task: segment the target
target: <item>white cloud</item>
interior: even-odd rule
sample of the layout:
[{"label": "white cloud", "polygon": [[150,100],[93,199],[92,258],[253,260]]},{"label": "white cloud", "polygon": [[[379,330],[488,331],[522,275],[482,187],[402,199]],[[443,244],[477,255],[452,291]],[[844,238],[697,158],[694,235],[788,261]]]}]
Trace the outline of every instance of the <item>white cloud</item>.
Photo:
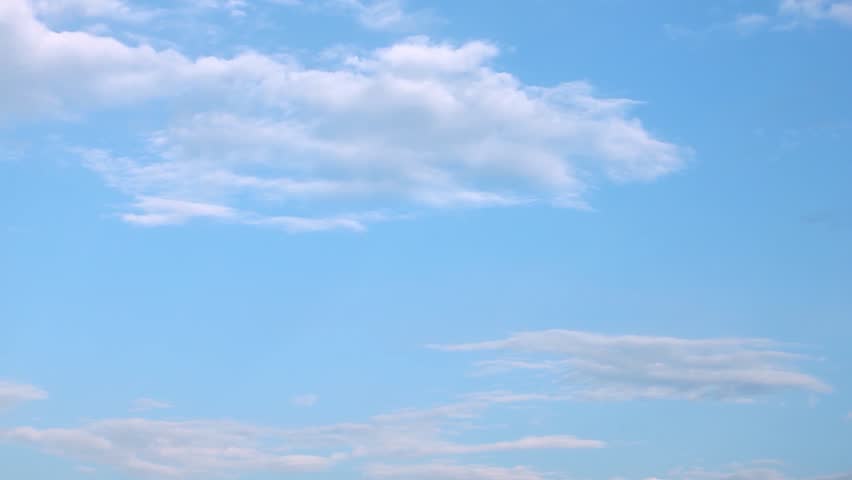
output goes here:
[{"label": "white cloud", "polygon": [[779,9],[779,14],[785,16],[793,22],[790,26],[795,26],[801,23],[825,20],[835,21],[843,24],[852,26],[852,2],[844,0],[839,1],[835,0],[782,0]]},{"label": "white cloud", "polygon": [[599,440],[583,439],[568,435],[528,436],[519,439],[481,443],[462,443],[452,439],[470,428],[481,428],[476,422],[488,409],[503,405],[548,401],[555,399],[547,396],[535,394],[515,394],[507,392],[486,392],[467,396],[457,402],[424,409],[409,409],[377,415],[363,423],[346,423],[322,426],[290,431],[287,436],[292,439],[299,439],[300,444],[309,444],[338,450],[345,449],[354,458],[452,456],[491,452],[515,451],[537,449],[593,449],[605,447],[605,443]]},{"label": "white cloud", "polygon": [[5,409],[24,402],[37,400],[41,400],[47,398],[47,392],[39,388],[32,385],[15,383],[7,381],[0,380],[0,410]]},{"label": "white cloud", "polygon": [[343,423],[293,429],[262,427],[237,422],[206,420],[160,421],[137,418],[114,419],[97,421],[73,428],[45,428],[21,427],[0,431],[0,439],[35,446],[51,454],[67,457],[83,464],[104,465],[155,478],[270,472],[305,471],[324,470],[343,462],[367,459],[383,461],[407,458],[452,457],[483,453],[551,449],[583,449],[605,447],[604,442],[565,435],[527,436],[518,439],[480,443],[463,443],[458,441],[458,435],[470,429],[481,431],[484,427],[477,422],[487,409],[495,406],[551,400],[543,395],[514,394],[509,392],[486,392],[467,396],[455,403],[424,409],[412,409],[377,415],[362,423]]},{"label": "white cloud", "polygon": [[134,401],[130,410],[139,412],[160,409],[168,409],[173,407],[170,403],[157,400],[149,398],[139,398]]},{"label": "white cloud", "polygon": [[203,421],[170,422],[139,419],[117,419],[96,422],[77,428],[59,428],[41,429],[21,427],[2,432],[0,437],[10,441],[35,445],[50,453],[86,462],[120,468],[134,473],[162,477],[197,475],[218,475],[239,472],[262,471],[312,471],[328,469],[335,461],[329,456],[283,453],[263,443],[272,434],[264,429],[236,423]]},{"label": "white cloud", "polygon": [[368,466],[365,470],[366,476],[372,478],[382,478],[428,480],[436,479],[459,480],[542,480],[547,477],[527,467],[518,466],[514,467],[501,467],[481,465],[449,464],[432,463],[434,464],[406,465],[374,464]]},{"label": "white cloud", "polygon": [[414,29],[428,22],[431,17],[425,12],[411,12],[407,10],[401,0],[331,0],[327,3],[332,7],[336,7],[350,12],[358,21],[364,27],[375,30],[409,30]]},{"label": "white cloud", "polygon": [[303,407],[309,407],[313,406],[318,402],[319,398],[316,394],[304,394],[296,396],[291,399],[291,403],[296,406]]},{"label": "white cloud", "polygon": [[666,474],[658,477],[651,477],[644,480],[773,480],[852,480],[852,472],[842,472],[818,476],[810,476],[794,475],[785,470],[786,462],[773,459],[762,459],[745,462],[732,463],[715,468],[701,467],[679,468],[673,469]]},{"label": "white cloud", "polygon": [[[140,22],[150,20],[158,13],[152,10],[136,8],[121,0],[32,0],[32,6],[39,15],[50,17],[66,17],[71,16],[89,18],[107,18],[113,20]],[[18,0],[10,0],[13,2]]]},{"label": "white cloud", "polygon": [[764,339],[690,339],[631,335],[615,336],[567,330],[551,330],[519,333],[500,340],[464,344],[431,346],[437,349],[457,352],[502,351],[513,356],[480,362],[481,371],[488,373],[534,370],[555,375],[568,385],[567,389],[574,396],[589,399],[672,398],[748,401],[758,396],[785,391],[829,392],[831,388],[819,379],[798,371],[795,364],[802,356],[781,349],[780,345]]},{"label": "white cloud", "polygon": [[738,15],[733,22],[733,26],[740,32],[748,33],[765,27],[777,31],[792,30],[819,22],[829,21],[852,27],[852,1],[846,0],[781,0],[778,4],[777,11],[770,13],[752,13]]},{"label": "white cloud", "polygon": [[132,206],[143,213],[124,213],[121,218],[127,222],[146,226],[175,224],[183,223],[190,218],[207,218],[226,219],[235,217],[236,213],[232,208],[216,205],[151,197],[140,197]]},{"label": "white cloud", "polygon": [[591,184],[654,180],[677,170],[684,164],[685,149],[653,137],[630,112],[636,101],[601,96],[586,82],[567,82],[548,87],[529,85],[492,65],[500,49],[482,40],[457,45],[416,37],[358,56],[349,56],[332,68],[316,69],[250,51],[232,58],[206,57],[191,59],[176,51],[128,46],[115,39],[81,32],[53,32],[35,18],[25,0],[11,0],[0,5],[0,38],[8,47],[0,55],[10,74],[0,80],[0,117],[79,115],[89,109],[122,107],[126,115],[155,99],[170,98],[196,109],[147,134],[133,155],[83,148],[84,163],[112,185],[135,199],[132,210],[121,217],[129,222],[144,225],[178,224],[199,217],[241,224],[276,225],[295,232],[335,228],[362,230],[371,222],[426,208],[505,206],[536,202],[586,208],[584,194]]},{"label": "white cloud", "polygon": [[742,33],[749,33],[759,29],[767,25],[770,20],[769,16],[762,14],[751,13],[753,14],[742,14],[737,16],[734,21],[734,27]]},{"label": "white cloud", "polygon": [[745,465],[735,465],[728,469],[719,471],[700,468],[682,469],[673,471],[671,476],[679,480],[789,480],[788,476],[780,470],[771,466],[762,465],[761,462],[753,462]]}]

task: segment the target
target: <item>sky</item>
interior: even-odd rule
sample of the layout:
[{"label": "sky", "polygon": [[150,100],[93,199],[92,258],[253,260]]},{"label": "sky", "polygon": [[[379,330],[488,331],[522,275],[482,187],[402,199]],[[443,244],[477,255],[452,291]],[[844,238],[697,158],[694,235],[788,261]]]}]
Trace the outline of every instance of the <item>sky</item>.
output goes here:
[{"label": "sky", "polygon": [[0,15],[0,477],[18,480],[302,479],[429,480],[851,480],[852,476],[852,60],[852,2],[845,0],[592,1],[212,0],[2,0]]}]

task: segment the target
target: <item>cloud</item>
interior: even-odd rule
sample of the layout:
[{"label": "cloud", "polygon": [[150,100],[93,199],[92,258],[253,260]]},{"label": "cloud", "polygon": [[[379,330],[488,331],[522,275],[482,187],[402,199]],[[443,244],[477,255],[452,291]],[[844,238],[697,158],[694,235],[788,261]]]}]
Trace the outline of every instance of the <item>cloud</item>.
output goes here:
[{"label": "cloud", "polygon": [[372,478],[382,478],[425,480],[437,479],[458,480],[543,480],[545,476],[526,467],[518,466],[508,468],[482,465],[447,464],[433,463],[434,464],[406,465],[372,464],[365,468],[365,476]]},{"label": "cloud", "polygon": [[592,184],[653,181],[683,167],[688,150],[654,137],[631,112],[639,102],[599,95],[589,82],[565,82],[546,87],[527,84],[493,65],[501,50],[484,40],[453,44],[416,36],[370,52],[349,56],[327,68],[308,68],[296,62],[249,51],[231,58],[203,57],[192,59],[175,50],[158,50],[146,45],[131,47],[113,38],[81,32],[53,32],[39,21],[24,0],[10,0],[0,5],[0,38],[8,47],[0,55],[10,74],[0,80],[0,118],[83,116],[89,110],[121,108],[124,116],[165,99],[185,105],[186,115],[163,119],[163,127],[143,134],[138,145],[77,148],[84,164],[131,198],[132,210],[119,217],[139,225],[176,225],[199,217],[245,225],[276,225],[289,231],[311,231],[335,228],[362,231],[368,223],[428,209],[511,206],[536,202],[565,207],[588,208],[584,195]]},{"label": "cloud", "polygon": [[170,403],[157,400],[149,398],[139,398],[133,402],[131,409],[133,411],[139,412],[160,409],[168,409],[173,407]]},{"label": "cloud", "polygon": [[335,424],[288,431],[289,439],[298,439],[299,443],[346,451],[354,458],[455,456],[481,453],[549,449],[594,449],[606,447],[605,442],[599,440],[583,439],[568,435],[528,436],[519,439],[479,443],[463,443],[451,439],[470,429],[485,428],[477,422],[488,409],[513,404],[524,404],[555,400],[549,396],[534,394],[519,394],[495,391],[464,396],[457,402],[424,409],[406,409],[374,416],[368,422]]},{"label": "cloud", "polygon": [[450,345],[432,345],[435,349],[454,352],[505,352],[513,357],[488,360],[478,363],[481,373],[502,373],[522,371],[536,371],[555,376],[565,383],[571,395],[583,399],[620,400],[639,398],[678,398],[696,400],[748,401],[759,396],[788,391],[830,392],[831,387],[815,377],[800,372],[795,364],[804,358],[799,355],[781,350],[781,346],[768,340],[751,338],[691,339],[631,335],[617,336],[566,330],[550,330],[519,333],[500,340]]},{"label": "cloud", "polygon": [[731,24],[741,33],[748,33],[763,29],[769,29],[775,31],[788,31],[820,22],[828,21],[847,26],[852,26],[852,1],[844,0],[781,0],[775,12],[739,14]]},{"label": "cloud", "polygon": [[46,399],[48,395],[45,391],[32,385],[15,383],[0,380],[0,410],[8,408],[24,402],[38,400]]},{"label": "cloud", "polygon": [[318,402],[319,398],[316,394],[304,394],[296,396],[291,399],[291,403],[296,406],[303,407],[309,407],[313,406]]},{"label": "cloud", "polygon": [[826,20],[830,21],[834,21],[845,25],[852,26],[852,2],[843,0],[839,1],[833,0],[782,0],[779,7],[779,15],[786,17],[790,22],[789,27],[797,26],[803,23]]},{"label": "cloud", "polygon": [[[151,19],[159,13],[154,10],[143,9],[132,6],[121,0],[32,0],[32,6],[37,14],[48,17],[68,17],[103,18],[114,20],[132,22],[143,22]],[[18,0],[10,0],[13,2]]]},{"label": "cloud", "polygon": [[463,397],[457,402],[424,409],[409,409],[375,416],[362,423],[342,423],[292,429],[264,427],[232,421],[201,420],[165,421],[134,418],[100,420],[72,428],[37,428],[26,426],[0,431],[0,440],[35,446],[51,454],[67,457],[81,463],[113,467],[133,473],[160,478],[179,476],[202,476],[259,472],[290,472],[326,470],[343,462],[367,459],[384,461],[408,458],[453,457],[484,453],[550,449],[584,449],[605,447],[604,442],[565,435],[527,436],[518,439],[478,443],[462,443],[456,440],[459,434],[471,429],[483,429],[477,422],[487,409],[497,406],[550,400],[545,396],[500,392],[484,392]]},{"label": "cloud", "polygon": [[736,17],[733,23],[735,28],[742,33],[748,33],[763,28],[770,20],[769,16],[762,14],[750,13],[752,14],[741,14]]},{"label": "cloud", "polygon": [[852,479],[852,472],[841,472],[818,476],[809,476],[795,475],[786,471],[786,462],[773,459],[761,459],[744,462],[732,463],[715,468],[701,467],[679,468],[673,469],[664,475],[648,478],[644,480],[782,480],[847,480]]},{"label": "cloud", "polygon": [[361,25],[371,30],[413,30],[431,21],[433,17],[424,11],[413,12],[406,10],[402,1],[398,0],[332,0],[327,3],[333,8],[336,7],[352,13]]},{"label": "cloud", "polygon": [[752,463],[733,465],[730,469],[718,471],[701,468],[680,469],[673,471],[670,476],[679,480],[789,480],[789,477],[782,471],[770,465],[763,465],[762,462],[750,462]]},{"label": "cloud", "polygon": [[30,427],[20,427],[3,432],[0,438],[15,442],[35,445],[49,453],[69,457],[79,461],[116,467],[133,473],[163,477],[194,475],[218,475],[238,472],[265,471],[284,472],[325,470],[334,463],[334,459],[327,456],[281,453],[264,445],[263,440],[270,434],[263,429],[236,423],[203,421],[170,422],[139,419],[116,419],[96,422],[77,428],[60,428],[38,429]]}]

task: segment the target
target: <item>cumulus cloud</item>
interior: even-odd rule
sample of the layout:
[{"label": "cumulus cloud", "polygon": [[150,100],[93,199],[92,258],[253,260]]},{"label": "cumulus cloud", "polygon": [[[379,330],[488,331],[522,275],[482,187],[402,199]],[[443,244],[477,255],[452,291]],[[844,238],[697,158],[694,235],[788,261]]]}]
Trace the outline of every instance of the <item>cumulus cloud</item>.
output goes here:
[{"label": "cumulus cloud", "polygon": [[39,388],[32,385],[15,383],[7,381],[0,380],[0,410],[5,409],[24,402],[37,400],[41,400],[47,398],[47,392]]},{"label": "cumulus cloud", "polygon": [[505,206],[537,202],[585,209],[589,184],[655,180],[683,167],[686,150],[654,137],[631,112],[638,101],[602,96],[587,82],[566,82],[551,86],[530,85],[494,65],[501,50],[494,44],[478,40],[456,45],[416,36],[374,51],[349,56],[327,68],[308,68],[298,63],[250,51],[230,58],[212,57],[190,58],[175,50],[158,50],[146,45],[131,47],[114,38],[81,32],[54,32],[37,19],[26,0],[10,0],[0,5],[0,38],[7,47],[0,54],[9,74],[0,80],[0,116],[74,116],[92,109],[118,108],[131,117],[135,108],[166,98],[186,104],[187,114],[164,120],[163,127],[143,135],[141,144],[127,154],[114,145],[79,149],[87,166],[132,198],[132,210],[120,218],[143,226],[179,224],[194,218],[225,220],[240,224],[276,224],[297,232],[336,228],[362,230],[369,222],[426,208]]},{"label": "cumulus cloud", "polygon": [[566,330],[549,330],[519,333],[500,340],[450,345],[433,345],[437,349],[456,352],[483,352],[498,351],[506,353],[509,357],[485,360],[478,363],[481,373],[501,373],[523,371],[534,371],[554,375],[563,381],[573,396],[588,399],[674,398],[748,401],[758,396],[786,391],[828,392],[832,388],[813,376],[801,372],[795,367],[804,357],[781,349],[781,345],[768,340],[747,338],[713,339],[692,339],[631,335],[617,336]]}]

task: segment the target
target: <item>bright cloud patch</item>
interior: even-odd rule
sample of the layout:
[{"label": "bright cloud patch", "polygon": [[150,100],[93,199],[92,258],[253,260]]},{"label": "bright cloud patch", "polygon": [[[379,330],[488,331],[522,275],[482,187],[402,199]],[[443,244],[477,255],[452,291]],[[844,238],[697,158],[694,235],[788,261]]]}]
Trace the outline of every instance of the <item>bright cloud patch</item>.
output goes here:
[{"label": "bright cloud patch", "polygon": [[533,202],[575,207],[585,207],[584,193],[592,183],[654,180],[683,166],[684,150],[653,136],[630,111],[636,101],[601,96],[586,82],[569,82],[547,87],[529,85],[494,65],[500,49],[482,40],[450,45],[419,36],[360,55],[352,55],[327,68],[312,68],[251,51],[231,58],[207,57],[192,59],[177,51],[129,46],[115,39],[81,32],[53,32],[38,20],[24,0],[13,0],[0,5],[0,37],[8,47],[0,53],[10,75],[1,80],[2,115],[55,116],[121,106],[127,115],[161,98],[181,104],[185,115],[163,119],[163,128],[143,134],[139,148],[127,153],[118,145],[82,146],[84,162],[114,187],[132,197],[132,210],[121,215],[125,221],[146,226],[176,224],[198,218],[254,225],[278,224],[291,231],[338,229],[362,230],[368,223],[424,208],[499,206]]},{"label": "bright cloud patch", "polygon": [[519,333],[500,340],[465,344],[433,346],[444,351],[467,352],[498,351],[507,354],[501,358],[480,361],[477,365],[482,373],[505,373],[513,371],[539,372],[555,375],[565,383],[572,396],[589,399],[674,398],[745,401],[761,395],[794,390],[827,392],[832,389],[817,378],[798,371],[794,363],[803,360],[800,355],[780,350],[780,346],[771,341],[759,339],[690,339],[628,335],[613,336],[565,330]]}]

